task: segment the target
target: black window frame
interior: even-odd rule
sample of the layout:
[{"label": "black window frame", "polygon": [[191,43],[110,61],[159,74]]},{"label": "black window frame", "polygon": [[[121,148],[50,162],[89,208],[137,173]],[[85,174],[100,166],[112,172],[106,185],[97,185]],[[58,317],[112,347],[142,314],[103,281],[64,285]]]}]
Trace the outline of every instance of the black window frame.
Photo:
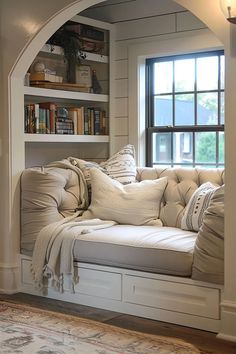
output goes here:
[{"label": "black window frame", "polygon": [[[188,54],[174,55],[146,59],[146,166],[151,167],[161,165],[178,166],[190,166],[195,167],[196,165],[218,167],[224,167],[224,163],[219,161],[219,134],[216,134],[216,162],[213,163],[205,162],[200,163],[195,161],[195,133],[200,132],[224,132],[224,124],[221,124],[221,93],[224,93],[225,89],[221,87],[221,56],[224,55],[224,50],[213,50],[215,51],[197,52]],[[155,96],[161,96],[161,94],[154,94],[154,64],[160,62],[174,61],[180,59],[189,59],[193,58],[195,59],[203,57],[210,57],[213,56],[218,56],[218,85],[217,89],[211,90],[197,90],[196,77],[196,66],[195,69],[195,74],[194,91],[174,91],[174,79],[173,79],[172,96],[172,102],[173,125],[167,126],[155,126],[154,121],[154,100]],[[217,92],[218,96],[218,124],[210,125],[197,125],[197,94],[202,93],[211,93]],[[193,161],[191,164],[179,163],[174,162],[174,157],[173,134],[177,132],[193,132]],[[175,95],[184,94],[189,94],[189,93],[194,95],[194,119],[195,125],[179,125],[175,126]],[[153,133],[166,133],[171,133],[171,163],[166,163],[153,161],[153,152],[152,139]],[[173,76],[174,78],[174,66],[173,64]],[[170,94],[168,92],[162,95]],[[196,65],[196,59],[195,61],[195,67]]]}]

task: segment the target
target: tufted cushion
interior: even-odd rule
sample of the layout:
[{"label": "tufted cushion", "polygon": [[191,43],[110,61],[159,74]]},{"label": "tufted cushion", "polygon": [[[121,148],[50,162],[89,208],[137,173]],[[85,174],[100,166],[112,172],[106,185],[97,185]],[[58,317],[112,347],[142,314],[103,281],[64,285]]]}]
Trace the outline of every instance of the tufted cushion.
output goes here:
[{"label": "tufted cushion", "polygon": [[45,226],[52,222],[58,221],[62,218],[73,214],[79,203],[80,199],[79,192],[78,177],[76,173],[71,170],[52,167],[54,168],[31,168],[27,169],[22,173],[21,180],[21,190],[22,194],[21,201],[21,247],[23,250],[32,251],[38,232]]},{"label": "tufted cushion", "polygon": [[186,206],[194,192],[200,185],[209,181],[216,186],[220,186],[224,184],[224,169],[176,168],[167,168],[159,167],[155,168],[141,167],[137,169],[137,180],[140,181],[148,179],[154,179],[162,177],[168,177],[168,184],[165,190],[160,213],[160,218],[165,226],[177,227],[181,228],[181,221]]}]

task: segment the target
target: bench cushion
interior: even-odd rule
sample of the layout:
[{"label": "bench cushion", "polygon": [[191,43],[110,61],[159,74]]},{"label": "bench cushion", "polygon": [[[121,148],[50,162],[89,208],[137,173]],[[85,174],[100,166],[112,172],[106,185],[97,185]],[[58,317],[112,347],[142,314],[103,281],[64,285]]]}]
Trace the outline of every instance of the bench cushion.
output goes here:
[{"label": "bench cushion", "polygon": [[172,227],[139,226],[123,225],[116,225],[110,228],[97,230],[88,234],[79,235],[74,247],[74,258],[78,261],[119,267],[173,275],[190,276],[192,271],[193,251],[197,233]]}]

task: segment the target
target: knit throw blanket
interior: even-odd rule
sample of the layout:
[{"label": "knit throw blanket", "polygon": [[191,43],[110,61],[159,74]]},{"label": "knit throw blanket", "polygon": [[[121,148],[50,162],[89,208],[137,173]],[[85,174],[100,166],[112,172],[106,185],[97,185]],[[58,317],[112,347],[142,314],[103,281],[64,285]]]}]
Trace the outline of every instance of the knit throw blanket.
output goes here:
[{"label": "knit throw blanket", "polygon": [[73,254],[74,242],[79,235],[89,233],[95,230],[111,227],[117,223],[115,222],[96,219],[85,220],[78,216],[79,212],[76,212],[73,216],[65,218],[65,219],[48,225],[41,230],[37,238],[34,249],[32,258],[31,271],[37,288],[43,292],[44,292],[50,283],[57,291],[64,292],[64,283],[65,275],[69,280],[69,284],[71,292],[74,292],[74,285],[78,282],[78,278],[74,272]]},{"label": "knit throw blanket", "polygon": [[44,292],[50,283],[54,286],[54,288],[62,292],[64,291],[64,280],[65,276],[68,276],[70,284],[69,283],[71,291],[74,292],[74,287],[78,280],[74,273],[73,256],[73,249],[75,240],[80,234],[84,234],[103,228],[111,227],[117,223],[113,221],[106,221],[98,219],[93,219],[87,220],[82,218],[83,211],[87,209],[89,204],[88,197],[88,191],[86,182],[83,173],[77,166],[74,158],[69,158],[67,159],[51,163],[46,167],[56,167],[73,170],[78,175],[78,184],[80,191],[80,200],[77,210],[73,215],[48,225],[42,229],[37,237],[33,253],[31,267],[31,271],[37,288]]}]

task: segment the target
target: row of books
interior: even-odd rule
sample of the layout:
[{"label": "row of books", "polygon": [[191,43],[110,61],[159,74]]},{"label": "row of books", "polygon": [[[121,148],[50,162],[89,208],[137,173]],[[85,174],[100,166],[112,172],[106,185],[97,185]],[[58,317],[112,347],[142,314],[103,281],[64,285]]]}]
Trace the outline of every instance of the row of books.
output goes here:
[{"label": "row of books", "polygon": [[108,119],[105,110],[103,110],[99,107],[87,107],[83,106],[79,107],[58,107],[54,102],[43,102],[39,103],[29,104],[25,106],[25,114],[24,129],[25,133],[38,134],[68,134],[91,135],[109,135],[108,126]]}]

